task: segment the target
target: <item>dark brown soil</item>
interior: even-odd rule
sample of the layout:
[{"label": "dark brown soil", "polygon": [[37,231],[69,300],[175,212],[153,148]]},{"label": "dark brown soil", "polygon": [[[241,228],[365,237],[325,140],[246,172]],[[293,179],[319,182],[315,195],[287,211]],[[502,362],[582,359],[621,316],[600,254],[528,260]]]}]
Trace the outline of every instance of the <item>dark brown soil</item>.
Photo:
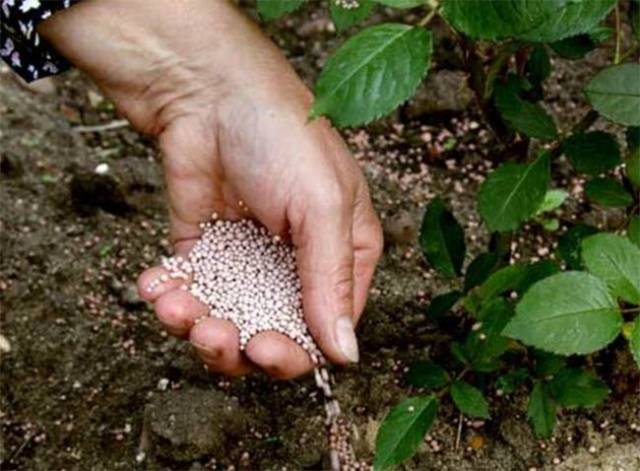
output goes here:
[{"label": "dark brown soil", "polygon": [[[112,107],[78,71],[55,78],[53,92],[25,90],[4,67],[0,73],[1,156],[0,287],[2,334],[11,347],[2,357],[0,465],[7,470],[27,470],[236,469],[324,469],[327,464],[321,402],[309,377],[281,384],[259,375],[233,381],[205,372],[186,342],[164,335],[150,308],[137,299],[134,282],[138,273],[169,252],[161,175],[153,143],[125,127],[100,132],[78,133],[72,127],[110,122],[116,119]],[[403,110],[384,122],[344,134],[370,181],[375,205],[384,219],[387,245],[360,331],[362,360],[359,366],[337,372],[336,394],[355,425],[359,454],[371,458],[377,426],[390,406],[412,391],[403,383],[404,368],[415,359],[443,351],[450,337],[423,315],[430,298],[455,286],[427,267],[414,242],[424,205],[437,194],[443,196],[464,226],[471,259],[488,242],[476,211],[473,194],[492,163],[495,144],[472,107],[462,111],[443,111],[409,120]],[[524,470],[548,467],[566,470],[605,469],[640,470],[640,407],[637,370],[621,344],[616,344],[589,359],[613,390],[609,401],[602,408],[562,412],[554,439],[543,443],[533,438],[525,417],[525,393],[503,398],[489,391],[493,419],[484,423],[465,423],[456,448],[458,413],[444,400],[438,421],[418,453],[403,466],[408,470]],[[269,28],[304,78],[311,84],[328,52],[339,42],[323,13],[308,11]],[[586,108],[579,88],[606,57],[593,53],[585,62],[561,63],[548,85],[558,122],[566,129]],[[534,225],[525,230],[517,252],[524,259],[549,256],[539,248],[552,248],[553,237]],[[570,204],[562,218],[582,218],[605,227],[619,227],[620,214],[599,212],[582,204]],[[455,67],[455,57],[443,35],[437,54],[437,68]],[[108,164],[108,173],[99,176],[94,170],[100,163]]]}]

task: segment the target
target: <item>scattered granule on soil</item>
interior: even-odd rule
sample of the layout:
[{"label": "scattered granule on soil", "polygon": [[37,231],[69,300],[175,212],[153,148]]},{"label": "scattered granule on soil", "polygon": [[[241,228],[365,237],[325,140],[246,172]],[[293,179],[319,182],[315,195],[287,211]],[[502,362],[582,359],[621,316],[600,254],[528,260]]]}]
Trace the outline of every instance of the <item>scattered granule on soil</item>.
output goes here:
[{"label": "scattered granule on soil", "polygon": [[327,369],[325,359],[308,330],[303,316],[301,286],[298,275],[294,248],[279,237],[270,235],[264,227],[249,219],[232,222],[220,220],[214,213],[211,221],[201,224],[202,234],[186,258],[178,256],[164,259],[162,263],[169,273],[151,282],[147,289],[152,292],[160,284],[171,278],[184,279],[187,283],[183,287],[209,308],[210,316],[230,321],[238,328],[240,340],[240,347],[243,351],[251,338],[261,332],[272,330],[284,334],[300,345],[309,355],[315,367],[314,374],[317,387],[322,391],[325,398],[326,421],[329,437],[331,465],[333,470],[358,470],[371,469],[367,463],[357,461],[350,442],[351,428],[349,422],[342,416],[338,402],[333,396],[331,387],[332,379]]}]

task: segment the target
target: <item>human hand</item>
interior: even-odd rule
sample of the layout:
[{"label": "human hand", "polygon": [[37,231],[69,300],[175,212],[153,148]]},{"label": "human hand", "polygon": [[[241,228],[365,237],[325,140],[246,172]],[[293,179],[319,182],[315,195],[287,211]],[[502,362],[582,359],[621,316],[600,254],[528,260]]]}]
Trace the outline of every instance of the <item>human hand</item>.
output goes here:
[{"label": "human hand", "polygon": [[[309,329],[328,359],[339,364],[358,360],[358,350],[353,328],[362,312],[382,244],[381,229],[369,198],[366,182],[338,134],[324,120],[306,121],[312,97],[277,49],[229,3],[204,0],[143,2],[124,1],[83,2],[43,23],[39,31],[71,61],[88,72],[138,130],[156,135],[162,149],[173,243],[177,254],[186,254],[200,235],[199,224],[216,212],[223,218],[234,219],[250,216],[256,218],[274,234],[289,237],[297,250],[298,266],[303,288],[303,308]],[[276,378],[292,378],[312,368],[309,357],[299,345],[277,332],[261,332],[250,341],[244,353],[239,350],[238,331],[229,321],[209,317],[195,325],[194,321],[207,314],[207,308],[180,287],[180,280],[169,280],[151,293],[144,288],[165,270],[156,266],[142,274],[139,281],[141,295],[154,304],[157,316],[171,334],[189,338],[210,370],[240,376],[258,366]],[[249,212],[239,206],[242,200]]]}]

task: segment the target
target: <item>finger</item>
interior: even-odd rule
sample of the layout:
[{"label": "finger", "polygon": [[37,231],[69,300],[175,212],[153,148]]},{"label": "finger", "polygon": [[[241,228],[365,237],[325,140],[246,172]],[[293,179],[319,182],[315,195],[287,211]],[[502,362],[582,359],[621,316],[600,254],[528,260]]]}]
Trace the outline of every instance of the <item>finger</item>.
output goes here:
[{"label": "finger", "polygon": [[320,348],[331,361],[342,364],[359,361],[359,353],[353,323],[353,267],[354,257],[352,241],[352,205],[338,194],[324,194],[324,200],[316,207],[308,208],[300,225],[292,224],[293,241],[297,248],[298,268],[302,286],[303,305],[306,321]]},{"label": "finger", "polygon": [[308,354],[302,347],[292,340],[284,335],[277,332],[269,331],[260,333],[253,337],[249,342],[246,348],[246,355],[250,360],[265,371],[274,378],[284,380],[294,378],[310,371],[314,367]]},{"label": "finger", "polygon": [[363,209],[360,211],[356,210],[356,215],[354,219],[353,231],[354,257],[354,321],[356,325],[364,309],[375,270],[383,249],[383,234],[380,222],[367,196],[367,200],[362,205]]},{"label": "finger", "polygon": [[[176,290],[185,284],[185,280],[178,278],[171,278],[168,271],[161,266],[155,266],[143,272],[138,279],[137,284],[139,296],[144,300],[148,302],[154,302],[166,293]],[[155,284],[157,281],[161,283]]]},{"label": "finger", "polygon": [[230,376],[240,376],[248,373],[253,370],[251,365],[239,348],[239,336],[236,327],[229,321],[209,317],[194,325],[189,334],[189,339],[200,357],[210,370]]},{"label": "finger", "polygon": [[196,320],[208,315],[209,311],[207,307],[186,291],[178,289],[164,294],[157,299],[154,306],[156,315],[167,331],[173,335],[180,337],[185,337],[193,326]]}]

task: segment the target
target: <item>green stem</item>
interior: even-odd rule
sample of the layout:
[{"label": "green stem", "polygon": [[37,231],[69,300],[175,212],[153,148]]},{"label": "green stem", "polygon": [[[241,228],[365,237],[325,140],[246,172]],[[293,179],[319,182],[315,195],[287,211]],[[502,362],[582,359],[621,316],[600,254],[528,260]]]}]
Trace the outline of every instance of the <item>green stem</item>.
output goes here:
[{"label": "green stem", "polygon": [[637,44],[632,45],[625,53],[621,55],[620,60],[619,62],[623,62],[630,56],[636,52],[640,47],[640,43],[635,43]]},{"label": "green stem", "polygon": [[[585,131],[591,127],[595,122],[598,119],[599,115],[595,110],[591,110],[583,116],[580,121],[573,126],[569,132],[565,133],[563,137],[574,134],[580,133]],[[550,154],[552,159],[559,156],[562,152],[562,139],[559,139],[554,146],[550,151]]]},{"label": "green stem", "polygon": [[486,76],[484,70],[484,65],[476,50],[474,42],[469,39],[461,35],[458,36],[460,45],[463,52],[463,58],[467,69],[470,73],[470,85],[475,95],[476,101],[485,120],[496,136],[498,140],[503,145],[508,142],[508,132],[497,111],[485,97]]},{"label": "green stem", "polygon": [[[450,389],[450,385],[448,385],[443,388],[435,393],[436,397],[440,399],[443,397],[448,393]],[[470,370],[471,369],[467,366],[459,373],[455,376],[454,380],[457,381],[462,379]]]},{"label": "green stem", "polygon": [[510,259],[511,253],[511,243],[513,236],[513,232],[509,231],[510,232],[496,232],[492,233],[490,243],[490,250],[495,253],[499,260],[505,264],[508,264]]},{"label": "green stem", "polygon": [[496,77],[506,62],[507,62],[514,52],[518,51],[518,43],[510,42],[500,48],[489,68],[489,69],[486,75],[483,97],[484,100],[489,100],[493,92],[493,87]]},{"label": "green stem", "polygon": [[619,2],[616,2],[615,11],[614,9],[615,15],[615,48],[614,59],[613,61],[615,65],[619,64],[621,60],[621,56],[620,52],[621,46],[621,24],[620,15]]},{"label": "green stem", "polygon": [[435,4],[430,12],[422,18],[418,25],[423,27],[427,26],[432,19],[439,13],[439,5]]}]

